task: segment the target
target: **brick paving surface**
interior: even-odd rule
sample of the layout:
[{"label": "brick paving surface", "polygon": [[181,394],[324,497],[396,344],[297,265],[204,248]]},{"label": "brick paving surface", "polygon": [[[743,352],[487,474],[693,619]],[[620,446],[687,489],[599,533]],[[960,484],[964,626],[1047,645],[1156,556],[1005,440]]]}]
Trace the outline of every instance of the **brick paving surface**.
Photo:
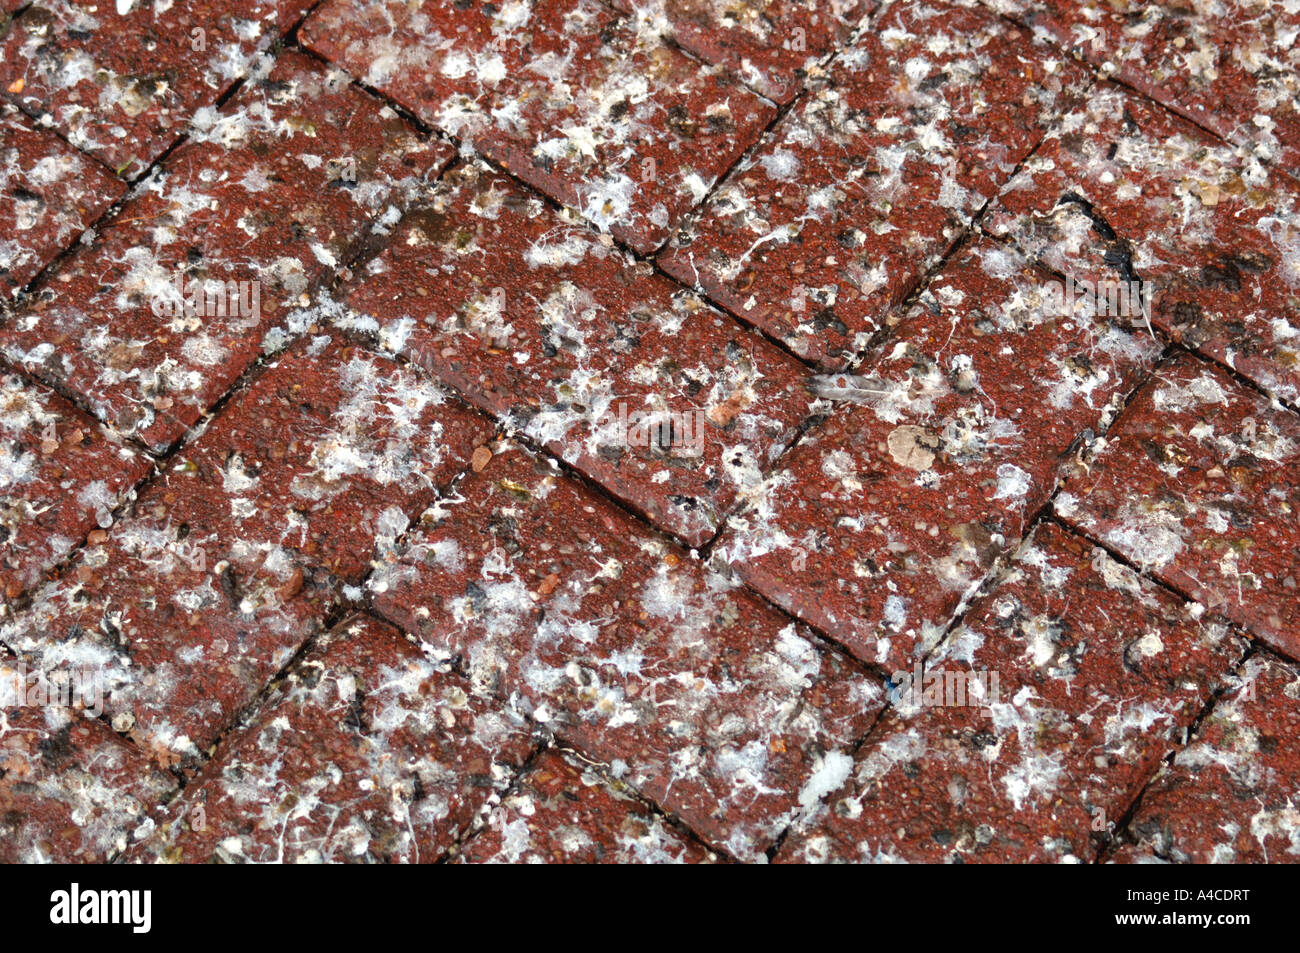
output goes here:
[{"label": "brick paving surface", "polygon": [[1210,4],[1132,4],[1124,0],[1116,2],[1045,0],[991,0],[988,5],[1048,36],[1107,75],[1128,84],[1167,108],[1185,115],[1228,141],[1250,146],[1254,152],[1295,176],[1300,153],[1300,47],[1295,42],[1300,23],[1300,9],[1290,3],[1231,0]]},{"label": "brick paving surface", "polygon": [[1300,342],[1292,323],[1300,296],[1300,190],[1296,182],[1119,86],[1099,83],[1085,105],[1067,114],[1008,184],[984,223],[988,231],[1006,237],[1052,269],[1085,280],[1144,280],[1160,289],[1148,320],[1165,335],[1233,369],[1293,404],[1300,402]]},{"label": "brick paving surface", "polygon": [[1292,412],[1274,409],[1267,398],[1241,385],[1221,370],[1183,356],[1163,367],[1145,384],[1087,470],[1055,499],[1055,509],[1066,521],[1110,545],[1129,560],[1241,625],[1264,641],[1293,656],[1300,654],[1300,593],[1297,588],[1295,546],[1300,500],[1300,424]]},{"label": "brick paving surface", "polygon": [[[360,275],[346,298],[355,311],[337,319],[342,326],[367,332],[465,394],[471,401],[538,442],[683,539],[698,546],[711,538],[738,495],[757,486],[764,471],[791,443],[813,400],[807,371],[799,362],[654,270],[601,240],[602,236],[551,210],[507,179],[482,166],[462,166],[448,173],[423,212],[408,217],[396,230],[393,242]],[[628,420],[644,414],[645,439],[627,440]],[[661,439],[663,424],[672,429],[674,418],[682,423],[677,438]],[[472,270],[460,265],[468,258],[478,263]]]},{"label": "brick paving surface", "polygon": [[834,52],[868,24],[868,15],[879,5],[873,0],[758,0],[749,3],[730,0],[612,0],[612,4],[710,64],[723,64],[759,93],[780,104],[791,102],[806,82]]},{"label": "brick paving surface", "polygon": [[5,28],[0,55],[6,75],[4,98],[61,133],[70,143],[115,170],[138,173],[182,136],[193,117],[255,68],[260,56],[310,8],[309,0],[222,0],[156,5],[145,0],[120,0],[113,6],[81,0],[43,0],[33,3]]},{"label": "brick paving surface", "polygon": [[1157,776],[1145,793],[1130,825],[1137,843],[1126,847],[1126,860],[1161,859],[1176,862],[1242,863],[1292,860],[1300,855],[1300,840],[1296,833],[1297,810],[1294,796],[1300,777],[1294,745],[1288,744],[1300,727],[1300,668],[1262,653],[1245,663],[1226,695],[1194,737]]},{"label": "brick paving surface", "polygon": [[[226,393],[248,365],[267,350],[282,346],[288,312],[351,254],[354,247],[410,189],[452,155],[447,145],[428,141],[387,106],[350,85],[348,77],[299,53],[288,53],[262,71],[221,108],[205,106],[191,118],[192,135],[136,186],[115,214],[97,226],[97,240],[78,245],[63,267],[37,286],[0,333],[0,346],[7,359],[54,385],[78,392],[101,418],[156,451],[165,450]],[[227,282],[250,283],[241,297],[216,295],[216,287]],[[255,281],[258,307],[249,307]],[[195,308],[191,288],[202,288]]]},{"label": "brick paving surface", "polygon": [[524,775],[517,790],[505,797],[487,816],[484,829],[456,859],[464,863],[708,863],[717,857],[665,823],[663,818],[593,772],[584,771],[582,765],[549,751]]},{"label": "brick paving surface", "polygon": [[1292,4],[1146,5],[1015,0],[529,0],[105,3],[4,3],[0,68],[0,860],[157,863],[1280,862],[1300,859],[1300,563],[1300,21]]},{"label": "brick paving surface", "polygon": [[745,88],[732,71],[705,66],[596,0],[541,0],[495,4],[426,2],[413,9],[408,3],[329,0],[304,28],[306,43],[448,134],[469,142],[514,174],[645,253],[661,244],[685,210],[704,196],[776,114],[773,106]]},{"label": "brick paving surface", "polygon": [[[1016,553],[1004,578],[970,609],[947,643],[927,660],[921,679],[895,690],[898,703],[859,753],[849,787],[798,826],[783,848],[782,860],[1060,861],[1092,859],[1100,842],[1093,829],[1121,816],[1170,747],[1201,712],[1205,702],[1246,648],[1221,622],[1206,622],[1200,611],[1144,580],[1101,550],[1049,523],[1042,525]],[[926,703],[925,691],[960,686],[969,694],[964,707],[937,707]],[[983,681],[965,676],[990,672]]]},{"label": "brick paving surface", "polygon": [[6,212],[0,223],[0,271],[6,293],[20,289],[67,248],[127,190],[122,182],[48,131],[39,128],[8,103],[0,109],[0,147],[3,151],[3,190]]},{"label": "brick paving surface", "polygon": [[916,288],[923,275],[956,242],[970,222],[1042,136],[1047,124],[1089,84],[1088,72],[973,3],[953,6],[895,5],[878,17],[860,43],[838,56],[756,152],[734,171],[696,218],[681,227],[662,257],[664,268],[680,280],[700,287],[734,313],[787,343],[795,353],[837,370],[883,324],[888,311]]},{"label": "brick paving surface", "polygon": [[399,632],[373,619],[361,617],[344,621],[322,637],[260,701],[257,710],[225,740],[226,756],[211,762],[159,820],[157,833],[134,846],[133,859],[185,862],[325,862],[430,861],[447,852],[489,798],[507,786],[534,746],[525,720],[477,702],[446,664],[432,661]]}]

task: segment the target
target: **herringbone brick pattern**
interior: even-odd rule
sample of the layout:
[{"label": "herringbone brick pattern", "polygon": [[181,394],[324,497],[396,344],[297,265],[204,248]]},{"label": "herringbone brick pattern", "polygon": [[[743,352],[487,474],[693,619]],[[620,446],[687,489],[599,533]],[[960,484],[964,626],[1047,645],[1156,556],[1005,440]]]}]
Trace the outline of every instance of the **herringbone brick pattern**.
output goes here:
[{"label": "herringbone brick pattern", "polygon": [[105,3],[6,2],[0,42],[0,589],[0,819],[4,861],[435,862],[1274,862],[1300,859],[1300,563],[1300,17],[1290,4],[1233,0],[1217,7],[965,0],[529,0]]}]

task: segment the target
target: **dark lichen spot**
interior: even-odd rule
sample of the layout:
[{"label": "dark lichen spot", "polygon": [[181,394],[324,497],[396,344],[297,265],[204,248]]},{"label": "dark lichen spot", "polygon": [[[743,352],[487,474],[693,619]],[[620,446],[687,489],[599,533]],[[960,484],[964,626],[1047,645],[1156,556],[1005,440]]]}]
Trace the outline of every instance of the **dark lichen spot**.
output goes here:
[{"label": "dark lichen spot", "polygon": [[57,768],[71,756],[73,752],[71,741],[71,725],[66,725],[38,742],[38,750],[44,762],[48,767]]}]

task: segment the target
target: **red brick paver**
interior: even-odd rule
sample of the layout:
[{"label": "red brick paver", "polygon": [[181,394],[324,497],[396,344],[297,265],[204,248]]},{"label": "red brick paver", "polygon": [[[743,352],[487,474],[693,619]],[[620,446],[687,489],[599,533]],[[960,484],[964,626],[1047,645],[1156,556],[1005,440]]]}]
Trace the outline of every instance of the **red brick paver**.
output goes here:
[{"label": "red brick paver", "polygon": [[520,788],[504,797],[500,805],[491,809],[480,832],[456,859],[463,863],[707,863],[716,856],[673,829],[649,809],[595,774],[584,770],[580,762],[549,751],[540,757],[523,778]]},{"label": "red brick paver", "polygon": [[0,640],[36,671],[74,667],[97,671],[105,686],[107,712],[114,726],[134,739],[162,764],[196,768],[214,740],[315,631],[331,605],[335,590],[307,564],[270,538],[209,535],[187,521],[192,508],[183,499],[169,505],[167,489],[158,486],[137,500],[135,513],[115,525],[104,540],[87,546],[66,573],[32,593],[30,608],[0,624]]},{"label": "red brick paver", "polygon": [[1300,18],[1294,0],[1181,5],[1041,0],[114,0],[0,0],[0,855],[0,860],[110,862],[1278,862],[1296,858],[1297,508],[1300,504],[1300,137],[1296,111]]},{"label": "red brick paver", "polygon": [[[366,227],[426,175],[434,174],[451,153],[444,144],[428,142],[389,108],[358,91],[341,71],[323,68],[302,54],[287,54],[221,110],[205,108],[192,117],[193,137],[137,188],[94,244],[82,246],[0,333],[0,345],[9,359],[82,395],[101,418],[160,452],[184,434],[231,386],[249,362],[282,342],[285,317],[306,291],[344,263]],[[237,283],[238,294],[217,295],[218,283]],[[193,287],[201,286],[196,308]]]},{"label": "red brick paver", "polygon": [[272,689],[254,717],[224,741],[215,759],[169,808],[156,833],[133,848],[127,859],[174,862],[432,862],[444,854],[492,793],[504,787],[533,746],[523,721],[482,705],[445,666],[428,660],[396,630],[365,617],[354,617],[333,629]]},{"label": "red brick paver", "polygon": [[260,534],[298,552],[347,581],[359,581],[371,561],[374,540],[393,540],[457,474],[469,467],[474,450],[493,434],[492,424],[412,368],[398,366],[389,359],[320,335],[283,357],[194,443],[176,455],[169,484],[197,508],[188,520],[215,534]]},{"label": "red brick paver", "polygon": [[715,182],[776,114],[774,108],[744,88],[726,69],[705,67],[595,0],[540,0],[486,5],[427,2],[414,6],[394,1],[331,0],[308,21],[303,34],[311,46],[449,134],[467,140],[515,174],[644,253],[659,247],[683,212],[700,201]]},{"label": "red brick paver", "polygon": [[696,222],[685,224],[661,257],[666,270],[787,343],[799,355],[837,369],[882,326],[885,312],[914,289],[926,268],[935,264],[1041,137],[1047,122],[1088,85],[1087,73],[976,6],[898,4],[880,16],[856,47],[845,51],[816,86],[774,130],[771,138],[727,178]]},{"label": "red brick paver", "polygon": [[1160,370],[1143,389],[1091,464],[1069,482],[1055,502],[1056,512],[1073,525],[1103,541],[1146,570],[1235,621],[1290,655],[1300,654],[1300,591],[1297,587],[1295,551],[1300,532],[1300,416],[1276,407],[1217,368],[1183,356]]},{"label": "red brick paver", "polygon": [[899,683],[897,709],[884,718],[858,756],[851,782],[786,842],[780,859],[796,861],[955,861],[1037,862],[1091,859],[1100,843],[1244,650],[1244,643],[1220,623],[1198,622],[1201,608],[1180,602],[1084,542],[1049,523],[1020,548],[1001,583],[981,600],[908,688]]}]

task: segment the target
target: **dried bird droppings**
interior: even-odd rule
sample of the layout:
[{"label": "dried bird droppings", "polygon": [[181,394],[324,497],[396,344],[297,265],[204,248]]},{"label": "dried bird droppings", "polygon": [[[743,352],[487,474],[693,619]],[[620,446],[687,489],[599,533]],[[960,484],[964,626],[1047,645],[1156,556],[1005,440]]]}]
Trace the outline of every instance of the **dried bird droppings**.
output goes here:
[{"label": "dried bird droppings", "polygon": [[[268,71],[262,70],[222,110],[200,109],[191,122],[191,138],[135,189],[95,243],[81,245],[0,332],[0,348],[14,363],[81,395],[99,418],[161,453],[187,432],[263,351],[265,341],[284,338],[283,321],[311,288],[347,260],[369,223],[403,201],[452,156],[447,145],[426,140],[389,108],[359,92],[339,69],[324,69],[303,54],[287,53]],[[167,313],[197,281],[245,283],[237,299],[199,296],[200,309]]]},{"label": "dried bird droppings", "polygon": [[758,860],[805,801],[848,762],[848,750],[881,709],[883,692],[876,679],[817,643],[812,633],[646,529],[534,456],[507,444],[498,446],[490,464],[429,510],[408,536],[401,559],[379,568],[368,584],[377,610],[420,639],[435,658],[460,658],[475,694],[499,699],[593,759],[610,764],[610,774],[684,822],[711,844],[740,859]]},{"label": "dried bird droppings", "polygon": [[430,661],[395,629],[359,615],[345,621],[319,639],[259,704],[257,712],[222,742],[221,757],[209,765],[168,808],[153,836],[132,849],[126,858],[133,861],[247,863],[432,862],[444,856],[487,800],[505,787],[534,746],[526,724],[507,712],[491,709],[469,693],[446,665]]},{"label": "dried bird droppings", "polygon": [[[378,344],[422,366],[477,405],[545,447],[693,546],[708,540],[736,498],[760,484],[762,472],[789,444],[810,407],[806,370],[768,342],[615,247],[577,221],[552,212],[505,177],[481,165],[465,165],[449,171],[425,204],[411,211],[395,231],[391,243],[354,284],[346,301],[356,313],[339,317],[341,326],[375,335]],[[642,435],[631,422],[640,414],[668,423]]]},{"label": "dried bird droppings", "polygon": [[[1079,538],[1047,523],[1019,548],[998,585],[971,607],[964,621],[926,663],[924,687],[899,695],[856,758],[850,782],[793,831],[777,859],[789,862],[1087,862],[1093,859],[1140,790],[1247,649],[1225,624],[1204,621],[1196,605],[1182,602]],[[930,698],[931,677],[941,688]]]},{"label": "dried bird droppings", "polygon": [[891,337],[852,374],[828,374],[815,380],[815,392],[828,401],[829,420],[810,431],[744,501],[714,553],[771,600],[838,640],[865,661],[903,670],[933,645],[999,556],[1014,546],[1048,498],[1077,439],[1087,431],[1102,432],[1158,356],[1160,347],[1147,336],[1131,333],[1084,301],[1068,316],[1055,311],[1046,287],[1053,277],[997,243],[984,240],[959,252],[906,315],[894,317]]},{"label": "dried bird droppings", "polygon": [[1242,626],[1288,655],[1300,655],[1300,594],[1296,582],[1296,544],[1300,528],[1300,417],[1241,385],[1220,368],[1180,355],[1144,386],[1086,470],[1075,474],[1053,503],[1057,514],[1078,530],[1107,544],[1154,576]]},{"label": "dried bird droppings", "polygon": [[1085,71],[973,4],[935,8],[902,3],[886,10],[854,47],[843,51],[759,149],[730,174],[697,217],[683,225],[659,258],[665,270],[828,370],[841,368],[883,326],[885,313],[915,289],[925,271],[937,263],[1041,137],[1053,115],[1070,106],[1090,82]]}]

